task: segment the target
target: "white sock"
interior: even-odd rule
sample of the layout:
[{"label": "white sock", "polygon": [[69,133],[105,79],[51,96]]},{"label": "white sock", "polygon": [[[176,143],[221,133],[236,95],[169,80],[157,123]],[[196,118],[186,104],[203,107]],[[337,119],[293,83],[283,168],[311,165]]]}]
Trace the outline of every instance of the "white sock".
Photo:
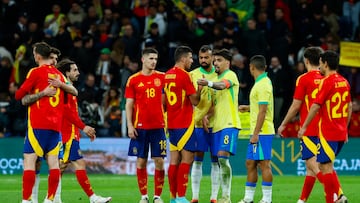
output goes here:
[{"label": "white sock", "polygon": [[225,158],[219,158],[218,161],[219,161],[220,169],[220,176],[222,192],[222,197],[228,198],[229,196],[230,198],[231,189],[232,173],[232,169],[229,162],[229,159]]},{"label": "white sock", "polygon": [[199,198],[200,184],[202,177],[202,162],[200,161],[194,161],[192,165],[191,174],[192,193],[192,199],[194,199],[198,200]]},{"label": "white sock", "polygon": [[31,198],[33,203],[38,203],[38,194],[39,190],[40,178],[40,174],[36,174],[35,182],[33,187],[32,189],[32,193]]},{"label": "white sock", "polygon": [[146,195],[142,195],[141,199],[149,199],[147,193]]},{"label": "white sock", "polygon": [[210,200],[217,200],[218,193],[220,185],[220,168],[218,162],[212,162],[211,165],[211,195]]},{"label": "white sock", "polygon": [[61,200],[61,179],[60,177],[59,182],[55,195],[54,199],[59,200]]},{"label": "white sock", "polygon": [[254,187],[249,186],[245,186],[245,195],[244,200],[247,202],[252,202],[254,199],[254,197],[256,186]]},{"label": "white sock", "polygon": [[266,186],[262,185],[262,191],[263,195],[262,200],[266,202],[270,202],[268,203],[272,202],[272,186]]}]

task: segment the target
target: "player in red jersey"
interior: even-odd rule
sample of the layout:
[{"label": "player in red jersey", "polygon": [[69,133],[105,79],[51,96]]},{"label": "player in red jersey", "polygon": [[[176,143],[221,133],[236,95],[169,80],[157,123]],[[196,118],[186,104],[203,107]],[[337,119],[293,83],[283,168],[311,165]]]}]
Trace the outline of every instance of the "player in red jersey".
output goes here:
[{"label": "player in red jersey", "polygon": [[[64,106],[64,92],[61,88],[66,86],[65,82],[66,80],[63,76],[52,64],[49,58],[51,50],[50,46],[43,42],[34,44],[33,52],[35,61],[39,66],[30,70],[24,82],[15,95],[15,98],[19,100],[28,94],[33,94],[33,97],[27,97],[27,100],[36,99],[28,108],[28,130],[25,138],[24,149],[24,162],[23,185],[23,203],[30,203],[32,190],[35,180],[35,165],[37,157],[46,157],[49,168],[48,187],[48,191],[45,203],[52,202],[54,197],[59,180],[60,174],[58,159],[59,148],[60,144],[59,139],[59,135]],[[55,79],[61,81],[61,83],[55,82],[53,86],[48,84]],[[22,103],[27,103],[23,99]]]},{"label": "player in red jersey", "polygon": [[164,203],[160,196],[161,196],[164,183],[164,157],[166,157],[166,138],[164,128],[165,126],[163,106],[164,93],[163,95],[164,81],[164,74],[155,70],[158,58],[158,51],[152,48],[145,48],[142,52],[142,70],[130,77],[127,82],[125,91],[126,105],[126,114],[128,130],[128,134],[131,139],[129,147],[128,156],[137,156],[137,179],[138,185],[141,195],[140,203],[148,203],[149,201],[147,185],[148,181],[147,166],[148,155],[150,146],[151,152],[151,156],[154,161],[155,165],[154,183],[155,183],[153,202],[156,203]]},{"label": "player in red jersey", "polygon": [[[38,158],[36,162],[36,176],[34,185],[32,191],[31,197],[32,203],[38,203],[38,195],[40,180],[40,175],[41,163],[43,159],[44,158]],[[56,66],[56,65],[61,54],[60,50],[54,47],[52,47],[51,46],[49,59],[51,60],[50,65],[52,65]],[[78,93],[77,89],[73,86],[69,84],[67,86],[61,87],[64,91],[76,96],[78,95]],[[38,100],[36,97],[36,93],[31,95],[26,95],[23,99],[23,101],[31,102],[29,103],[22,103],[25,105],[29,105],[34,102]],[[62,81],[54,80],[52,82],[53,85],[57,85],[54,83],[58,83],[58,86],[61,82]],[[54,91],[56,90],[52,88],[45,88],[45,92],[49,90],[49,92]],[[59,181],[59,186],[61,183],[61,178]],[[59,140],[61,141],[61,136],[59,136]],[[32,97],[35,100],[31,100]],[[53,95],[48,95],[51,96]]]},{"label": "player in red jersey", "polygon": [[[63,151],[62,158],[60,161],[61,174],[67,168],[68,164],[72,164],[75,169],[77,180],[80,185],[89,198],[91,203],[106,203],[111,201],[112,197],[102,197],[95,194],[90,184],[90,182],[86,172],[86,163],[81,154],[80,149],[80,128],[93,141],[96,137],[95,133],[95,129],[91,127],[84,124],[80,118],[78,114],[78,105],[76,96],[68,94],[65,94],[68,105],[65,109],[66,113],[63,118],[61,131],[63,148],[62,153]],[[68,59],[64,59],[57,64],[58,69],[67,79],[71,83],[77,81],[80,74],[77,65],[72,61]],[[61,185],[60,183],[56,193],[55,200],[56,203],[61,203]]]},{"label": "player in red jersey", "polygon": [[[316,113],[319,112],[320,119],[319,122],[319,151],[317,156],[317,160],[320,164],[320,169],[322,173],[322,179],[326,196],[326,203],[343,202],[347,202],[347,198],[343,195],[340,194],[340,184],[336,174],[334,171],[333,163],[336,157],[341,150],[344,144],[348,139],[347,128],[351,117],[352,105],[350,91],[350,87],[346,79],[337,73],[339,58],[338,54],[332,51],[326,51],[320,55],[320,71],[325,77],[320,83],[318,93],[303,124],[298,133],[298,138],[303,138],[303,137]],[[337,199],[333,200],[335,196]]]},{"label": "player in red jersey", "polygon": [[170,165],[168,171],[169,186],[170,186],[171,203],[187,203],[189,202],[185,197],[188,181],[189,170],[194,158],[195,145],[196,139],[193,134],[194,130],[193,105],[197,105],[200,99],[201,86],[200,85],[197,92],[191,79],[190,74],[185,70],[189,70],[193,61],[192,54],[192,50],[186,46],[179,46],[175,51],[174,60],[175,58],[175,66],[165,73],[165,85],[166,101],[167,121],[170,143]]},{"label": "player in red jersey", "polygon": [[[282,134],[285,129],[287,124],[295,117],[298,112],[300,112],[300,125],[303,125],[306,117],[316,97],[316,96],[320,82],[323,77],[320,72],[319,67],[319,62],[320,54],[324,51],[318,47],[309,47],[305,49],[303,57],[304,62],[307,72],[301,75],[297,78],[295,92],[293,97],[293,101],[284,119],[278,129],[278,134]],[[308,199],[317,178],[321,181],[321,173],[318,164],[316,160],[318,140],[318,128],[319,116],[317,114],[309,125],[300,142],[301,147],[302,159],[305,160],[307,170],[305,180],[302,189],[301,195],[297,203],[304,203]]]}]

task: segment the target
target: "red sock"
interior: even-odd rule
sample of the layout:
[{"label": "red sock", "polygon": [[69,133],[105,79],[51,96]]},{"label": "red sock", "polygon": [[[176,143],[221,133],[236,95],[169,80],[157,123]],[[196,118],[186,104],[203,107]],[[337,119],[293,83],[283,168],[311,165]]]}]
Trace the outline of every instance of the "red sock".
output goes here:
[{"label": "red sock", "polygon": [[90,182],[87,175],[86,170],[76,170],[76,172],[75,172],[78,182],[82,188],[83,190],[87,195],[89,197],[94,194],[94,193],[91,186]]},{"label": "red sock", "polygon": [[301,200],[306,201],[308,198],[313,188],[315,181],[316,181],[316,177],[312,176],[306,176],[305,179],[303,186],[302,191],[300,198]]},{"label": "red sock", "polygon": [[48,186],[48,190],[47,199],[52,200],[53,200],[59,183],[60,175],[60,169],[51,169],[50,171],[49,169]]},{"label": "red sock", "polygon": [[318,172],[316,175],[316,176],[320,183],[323,183],[323,177],[322,172]]},{"label": "red sock", "polygon": [[335,192],[333,185],[334,185],[333,173],[329,173],[327,174],[323,174],[323,180],[324,188],[326,196],[326,203],[334,203],[333,196],[333,195]]},{"label": "red sock", "polygon": [[32,192],[32,189],[34,185],[35,181],[35,171],[33,170],[24,170],[23,173],[23,186],[22,190],[23,200],[30,200]]},{"label": "red sock", "polygon": [[332,174],[333,174],[334,183],[334,187],[335,193],[336,193],[338,197],[343,193],[341,187],[340,182],[337,175],[336,171],[334,170]]},{"label": "red sock", "polygon": [[176,165],[170,165],[168,169],[168,176],[169,186],[170,194],[171,198],[176,198],[177,192],[177,180],[178,166]]},{"label": "red sock", "polygon": [[178,179],[177,185],[178,195],[179,197],[183,197],[185,196],[188,182],[188,177],[190,169],[190,164],[185,163],[181,163],[179,167],[179,170],[177,176],[177,181]]},{"label": "red sock", "polygon": [[146,168],[142,169],[137,168],[137,177],[138,185],[141,195],[146,195],[148,193],[147,189],[147,185],[148,179],[147,170]]},{"label": "red sock", "polygon": [[155,170],[155,174],[154,178],[155,188],[154,195],[157,196],[161,196],[162,191],[163,189],[164,181],[165,171],[163,170]]}]

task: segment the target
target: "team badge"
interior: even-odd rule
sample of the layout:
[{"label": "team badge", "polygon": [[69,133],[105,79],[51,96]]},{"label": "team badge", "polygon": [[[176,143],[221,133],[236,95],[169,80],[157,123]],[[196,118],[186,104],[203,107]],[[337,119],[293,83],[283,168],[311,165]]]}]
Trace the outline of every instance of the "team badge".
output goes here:
[{"label": "team badge", "polygon": [[161,80],[159,78],[155,78],[154,81],[154,85],[158,87],[159,86],[161,86]]}]

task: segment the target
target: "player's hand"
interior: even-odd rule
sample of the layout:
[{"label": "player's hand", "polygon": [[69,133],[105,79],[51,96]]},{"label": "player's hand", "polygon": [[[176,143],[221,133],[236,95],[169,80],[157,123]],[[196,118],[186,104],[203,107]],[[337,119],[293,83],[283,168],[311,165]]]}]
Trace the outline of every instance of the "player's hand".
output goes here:
[{"label": "player's hand", "polygon": [[280,125],[278,128],[277,134],[278,133],[282,138],[283,135],[282,134],[286,127],[285,125]]},{"label": "player's hand", "polygon": [[203,78],[202,78],[198,80],[197,79],[197,84],[200,86],[208,86],[208,83],[207,79]]},{"label": "player's hand", "polygon": [[202,120],[203,128],[205,131],[205,132],[209,133],[209,127],[208,129],[209,124],[209,120],[207,115],[205,115]]},{"label": "player's hand", "polygon": [[298,138],[302,140],[302,138],[306,130],[306,128],[302,127],[301,127],[298,132]]},{"label": "player's hand", "polygon": [[63,83],[59,78],[48,78],[48,80],[49,84],[53,86],[54,87],[60,88]]},{"label": "player's hand", "polygon": [[90,126],[85,126],[83,130],[84,133],[90,138],[91,142],[95,140],[96,138],[96,133],[95,129]]},{"label": "player's hand", "polygon": [[49,85],[42,91],[45,96],[51,97],[55,95],[57,91],[56,88],[55,88],[51,85]]},{"label": "player's hand", "polygon": [[136,130],[133,126],[129,126],[131,127],[128,126],[128,135],[131,139],[136,139],[138,135],[138,134]]},{"label": "player's hand", "polygon": [[259,135],[255,135],[255,134],[251,136],[250,139],[250,143],[258,143],[259,139]]},{"label": "player's hand", "polygon": [[240,105],[239,104],[238,109],[241,113],[248,112],[249,112],[249,106],[247,105]]}]

